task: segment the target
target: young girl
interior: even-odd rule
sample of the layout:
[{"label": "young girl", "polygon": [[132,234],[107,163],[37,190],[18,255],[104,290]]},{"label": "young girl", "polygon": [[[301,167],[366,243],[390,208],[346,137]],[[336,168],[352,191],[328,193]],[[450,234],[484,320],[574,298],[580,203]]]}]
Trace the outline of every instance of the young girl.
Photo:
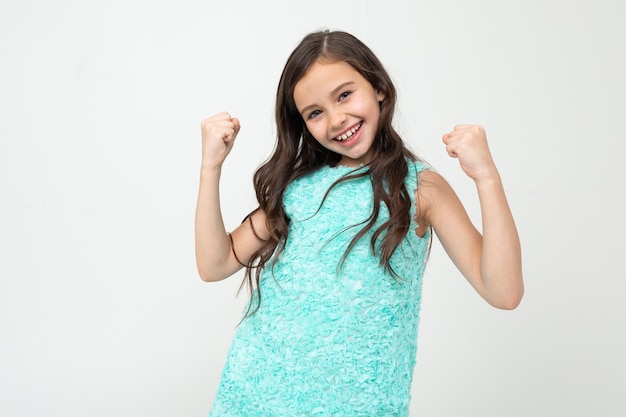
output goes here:
[{"label": "young girl", "polygon": [[449,156],[458,158],[462,169],[476,184],[482,211],[483,236],[474,228],[461,203],[446,181],[409,151],[391,124],[397,95],[389,75],[369,48],[348,33],[323,31],[307,35],[290,55],[279,83],[276,102],[277,144],[270,159],[255,172],[254,183],[259,205],[234,232],[227,233],[221,217],[218,186],[221,167],[240,129],[239,120],[223,112],[202,121],[202,166],[196,217],[196,257],[199,274],[204,281],[220,281],[246,266],[245,282],[252,296],[230,349],[210,416],[407,416],[416,352],[422,281],[432,229],[461,273],[490,305],[508,310],[517,307],[523,292],[519,239],[496,166],[491,157],[483,128],[472,125],[457,126],[442,138]]}]

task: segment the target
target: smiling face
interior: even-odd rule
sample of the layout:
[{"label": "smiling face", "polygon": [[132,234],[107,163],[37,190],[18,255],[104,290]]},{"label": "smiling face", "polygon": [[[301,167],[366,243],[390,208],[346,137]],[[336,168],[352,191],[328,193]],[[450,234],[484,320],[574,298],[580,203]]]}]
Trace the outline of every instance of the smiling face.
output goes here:
[{"label": "smiling face", "polygon": [[295,85],[293,97],[297,108],[311,134],[323,147],[341,155],[340,165],[354,166],[370,163],[373,152],[372,148],[378,127],[380,112],[380,104],[385,98],[383,93],[375,90],[369,82],[350,65],[344,62],[323,62],[317,61]]}]

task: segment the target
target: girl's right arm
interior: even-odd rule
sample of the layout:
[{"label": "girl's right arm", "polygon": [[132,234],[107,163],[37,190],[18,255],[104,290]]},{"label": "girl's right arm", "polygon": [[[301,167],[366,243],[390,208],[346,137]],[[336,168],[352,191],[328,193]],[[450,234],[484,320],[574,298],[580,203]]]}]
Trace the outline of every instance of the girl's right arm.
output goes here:
[{"label": "girl's right arm", "polygon": [[265,214],[259,210],[254,213],[249,222],[245,222],[230,234],[231,240],[225,229],[221,212],[219,196],[219,183],[222,164],[230,151],[240,128],[239,120],[231,117],[228,113],[221,113],[202,120],[202,160],[199,191],[196,210],[195,227],[195,243],[197,268],[202,281],[218,281],[228,277],[240,269],[243,263],[247,263],[254,252],[261,246],[262,242],[256,235],[264,240],[269,234],[265,225]]}]

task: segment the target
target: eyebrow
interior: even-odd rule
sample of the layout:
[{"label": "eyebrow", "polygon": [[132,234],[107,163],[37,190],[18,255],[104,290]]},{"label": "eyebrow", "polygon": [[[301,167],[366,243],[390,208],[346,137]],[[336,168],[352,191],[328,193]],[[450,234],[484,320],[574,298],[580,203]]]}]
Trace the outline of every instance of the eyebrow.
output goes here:
[{"label": "eyebrow", "polygon": [[[356,84],[355,81],[347,81],[340,84],[330,92],[330,96],[332,96],[336,95],[340,91],[348,86],[355,84]],[[317,107],[318,107],[318,105],[314,103],[307,106],[300,110],[300,114],[303,115],[310,109]]]}]

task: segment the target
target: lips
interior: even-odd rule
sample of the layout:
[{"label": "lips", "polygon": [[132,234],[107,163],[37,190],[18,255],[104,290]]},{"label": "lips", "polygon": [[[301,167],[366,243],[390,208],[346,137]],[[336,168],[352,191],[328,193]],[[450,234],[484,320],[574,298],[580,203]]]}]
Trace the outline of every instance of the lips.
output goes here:
[{"label": "lips", "polygon": [[361,128],[362,122],[360,122],[360,123],[347,131],[341,135],[338,136],[334,139],[341,142],[346,140],[351,137]]}]

